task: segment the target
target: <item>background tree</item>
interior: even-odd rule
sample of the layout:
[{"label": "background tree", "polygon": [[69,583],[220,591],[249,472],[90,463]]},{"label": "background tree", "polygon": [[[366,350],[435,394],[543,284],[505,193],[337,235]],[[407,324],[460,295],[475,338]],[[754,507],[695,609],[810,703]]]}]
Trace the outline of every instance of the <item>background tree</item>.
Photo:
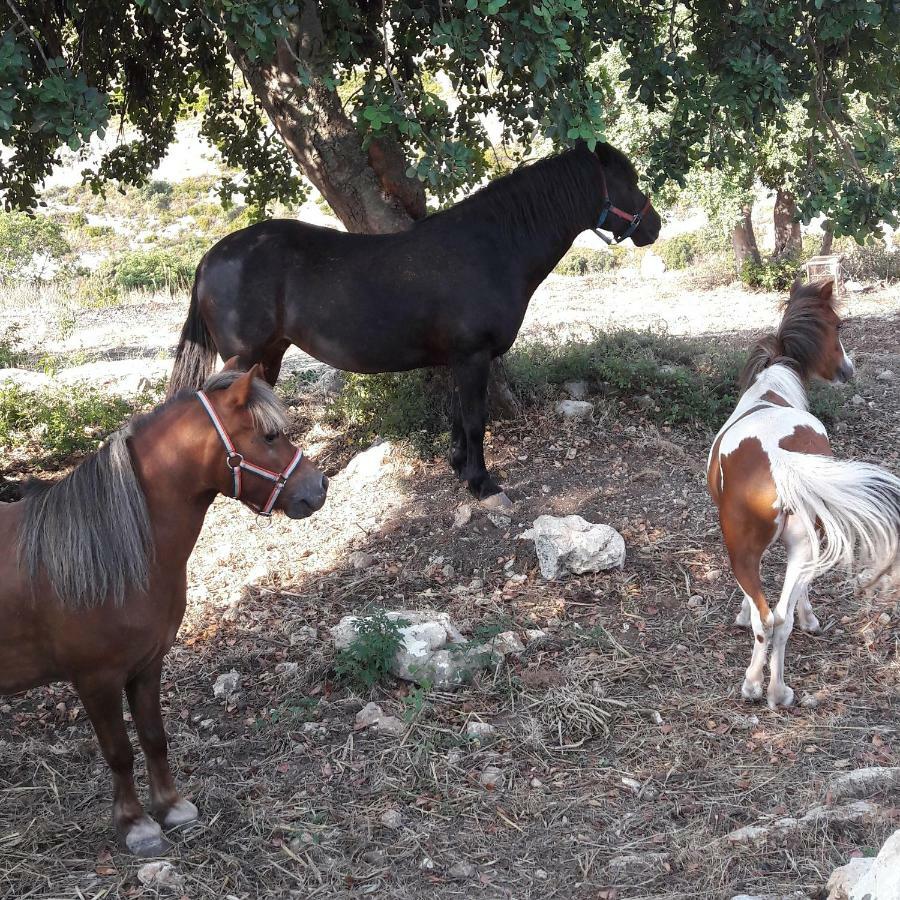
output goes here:
[{"label": "background tree", "polygon": [[[837,233],[862,237],[899,208],[895,138],[900,120],[900,6],[891,0],[701,0],[697,3],[579,0],[398,0],[300,0],[50,0],[6,1],[0,8],[0,140],[7,148],[0,184],[7,207],[30,207],[61,146],[77,148],[121,118],[133,126],[137,137],[114,148],[87,177],[98,188],[107,181],[139,183],[148,177],[173,140],[177,118],[203,101],[202,132],[220,148],[227,163],[248,173],[241,185],[223,184],[223,195],[239,187],[253,204],[300,196],[302,174],[317,187],[349,230],[382,232],[402,228],[425,213],[427,197],[440,202],[483,178],[491,145],[484,117],[497,117],[505,143],[527,149],[540,136],[562,145],[576,138],[604,139],[608,85],[591,66],[613,46],[621,50],[621,70],[606,75],[622,79],[630,101],[646,111],[653,125],[639,150],[655,188],[697,170],[741,173],[753,166],[767,137],[790,129],[793,149],[779,175],[801,218],[825,212]],[[438,72],[449,78],[454,95],[450,103],[432,88]]]}]

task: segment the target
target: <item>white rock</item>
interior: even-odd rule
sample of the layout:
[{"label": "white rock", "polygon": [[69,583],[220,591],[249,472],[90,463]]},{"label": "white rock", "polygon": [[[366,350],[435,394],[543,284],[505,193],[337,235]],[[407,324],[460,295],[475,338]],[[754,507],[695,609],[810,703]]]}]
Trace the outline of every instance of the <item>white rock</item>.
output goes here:
[{"label": "white rock", "polygon": [[558,402],[555,407],[556,413],[564,418],[572,420],[581,420],[590,418],[593,413],[593,404],[587,401],[573,400],[566,399]]},{"label": "white rock", "polygon": [[659,277],[667,271],[667,265],[660,255],[648,250],[643,256],[640,267],[641,276]]},{"label": "white rock", "polygon": [[579,574],[604,570],[623,566],[625,559],[625,541],[616,530],[605,524],[593,524],[576,515],[561,517],[542,515],[535,520],[532,528],[520,537],[533,538],[542,576],[546,579],[554,579],[561,573],[568,572]]},{"label": "white rock", "polygon": [[461,504],[457,509],[454,516],[453,525],[454,528],[461,528],[468,524],[472,516],[472,507],[468,504]]},{"label": "white rock", "polygon": [[850,893],[850,900],[900,900],[900,830],[896,830],[886,841],[872,864],[853,887]]},{"label": "white rock", "polygon": [[400,811],[393,809],[388,809],[380,817],[381,824],[385,827],[394,830],[399,829],[402,824],[402,817]]},{"label": "white rock", "polygon": [[344,372],[329,367],[324,369],[317,382],[317,386],[321,390],[323,394],[331,396],[339,394],[344,386],[345,380]]},{"label": "white rock", "polygon": [[138,880],[145,886],[155,888],[169,887],[173,890],[180,890],[183,886],[183,878],[174,866],[166,861],[157,861],[143,864],[137,871]]},{"label": "white rock", "polygon": [[827,881],[826,888],[828,900],[849,900],[853,888],[868,871],[874,863],[874,858],[858,857],[852,859],[845,865],[835,869]]},{"label": "white rock", "polygon": [[866,798],[883,791],[900,790],[900,767],[868,767],[840,774],[833,778],[828,784],[825,792],[826,800],[830,803],[849,798]]},{"label": "white rock", "polygon": [[395,448],[391,442],[385,441],[372,446],[353,457],[340,475],[345,478],[362,481],[375,481],[385,473],[390,457],[393,453]]},{"label": "white rock", "polygon": [[506,493],[501,491],[484,499],[479,502],[480,507],[488,511],[495,511],[499,513],[509,512],[514,506],[513,502],[509,498]]},{"label": "white rock", "polygon": [[493,649],[505,656],[509,654],[515,655],[524,652],[525,647],[517,634],[513,631],[508,631],[497,634],[490,643]]},{"label": "white rock", "polygon": [[434,861],[428,856],[424,856],[419,864],[419,868],[423,870],[430,871],[434,869],[435,867]]},{"label": "white rock", "polygon": [[823,823],[828,826],[859,823],[868,824],[876,821],[881,816],[881,811],[877,804],[867,800],[857,800],[845,805],[833,807],[825,806],[814,806],[800,820],[801,825],[814,827]]},{"label": "white rock", "polygon": [[895,376],[892,370],[886,369],[881,372],[876,376],[876,380],[885,382],[893,380]]},{"label": "white rock", "polygon": [[373,555],[364,551],[353,551],[349,557],[349,562],[355,570],[360,571],[371,567],[376,561]]},{"label": "white rock", "polygon": [[233,669],[230,672],[219,675],[214,682],[213,689],[214,697],[227,700],[239,689],[241,682],[241,677],[237,671]]},{"label": "white rock", "polygon": [[465,880],[470,878],[474,875],[476,870],[474,865],[465,861],[457,861],[450,867],[449,872],[450,877],[456,880]]},{"label": "white rock", "polygon": [[495,790],[503,786],[504,777],[502,772],[497,766],[488,765],[483,770],[479,778],[480,784],[488,790]]},{"label": "white rock", "polygon": [[571,399],[579,401],[584,401],[588,395],[588,384],[584,381],[575,381],[573,382],[568,382],[563,385],[563,389],[568,393]]},{"label": "white rock", "polygon": [[480,739],[492,736],[496,732],[496,728],[489,723],[474,721],[468,721],[466,728],[466,735],[471,738]]},{"label": "white rock", "polygon": [[357,727],[368,727],[383,719],[385,715],[381,707],[374,702],[370,702],[363,707],[357,714],[355,718],[355,723]]},{"label": "white rock", "polygon": [[407,726],[397,717],[388,715],[383,717],[377,721],[376,728],[379,734],[383,734],[395,737],[400,737],[406,732]]},{"label": "white rock", "polygon": [[548,637],[548,633],[546,631],[539,629],[530,629],[525,631],[526,638],[529,643],[538,643],[544,640]]},{"label": "white rock", "polygon": [[290,634],[290,646],[301,646],[310,644],[316,641],[318,636],[317,629],[311,626],[301,626]]},{"label": "white rock", "polygon": [[285,675],[290,677],[296,675],[299,668],[299,664],[295,662],[281,662],[276,665],[275,670],[276,674]]},{"label": "white rock", "polygon": [[860,406],[865,405],[865,400],[860,394],[856,394],[851,397],[851,403],[855,406]]},{"label": "white rock", "polygon": [[758,847],[764,846],[768,840],[769,834],[769,829],[765,827],[756,825],[748,825],[730,832],[727,836],[728,842],[734,845],[745,844]]}]

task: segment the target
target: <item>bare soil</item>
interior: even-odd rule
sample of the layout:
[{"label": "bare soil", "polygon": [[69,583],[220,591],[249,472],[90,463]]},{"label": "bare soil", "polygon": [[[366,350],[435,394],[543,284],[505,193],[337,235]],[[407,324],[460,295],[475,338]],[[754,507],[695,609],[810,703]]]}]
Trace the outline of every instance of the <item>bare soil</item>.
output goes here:
[{"label": "bare soil", "polygon": [[[795,631],[788,650],[788,677],[799,698],[813,696],[817,705],[776,712],[741,700],[738,691],[752,636],[731,624],[740,604],[705,488],[704,469],[710,434],[689,428],[661,428],[598,399],[595,420],[565,426],[548,406],[491,427],[488,456],[516,504],[508,525],[476,509],[466,527],[451,526],[458,505],[470,502],[443,459],[419,460],[395,447],[375,472],[348,474],[346,438],[320,423],[312,398],[296,410],[298,438],[334,477],[325,509],[301,523],[279,519],[261,530],[249,512],[222,497],[213,506],[191,563],[188,614],[166,666],[164,700],[173,760],[182,789],[201,808],[202,825],[176,837],[172,858],[190,898],[258,897],[717,898],[746,893],[816,897],[834,866],[876,848],[897,825],[896,798],[878,798],[884,814],[877,822],[818,832],[762,849],[732,848],[725,836],[739,826],[802,813],[822,799],[825,783],[837,773],[862,766],[900,764],[900,595],[895,588],[862,595],[836,575],[817,581],[812,600],[825,631],[814,637]],[[82,708],[69,686],[57,685],[0,701],[0,897],[154,897],[136,879],[139,863],[115,848],[109,820],[110,780]],[[402,739],[355,730],[353,717],[366,700],[335,681],[328,629],[344,615],[375,607],[445,609],[466,633],[492,627],[545,630],[548,635],[459,692],[422,695],[396,681],[371,697],[409,724]],[[674,277],[652,284],[552,278],[530,312],[526,333],[665,322],[673,330],[746,347],[754,331],[777,322],[776,297],[727,288],[704,292]],[[852,299],[845,342],[858,363],[859,379],[845,394],[833,441],[837,453],[900,469],[900,291],[894,288]],[[611,524],[625,536],[628,555],[624,571],[544,582],[531,544],[517,537],[541,513],[570,514]],[[184,299],[127,313],[136,328],[158,323],[148,356],[180,325]],[[241,692],[228,704],[213,698],[213,680],[233,668],[241,674]],[[495,736],[478,744],[464,735],[472,718],[496,725]],[[99,355],[132,341],[123,330],[92,341]],[[781,561],[775,552],[767,568],[770,594],[780,586]],[[478,781],[486,766],[497,766],[503,778],[491,791]],[[348,558],[355,549],[372,553],[374,565],[357,571]],[[107,329],[117,314],[108,311],[78,328]],[[388,830],[379,819],[389,809],[400,811],[402,826]],[[461,861],[474,867],[468,877],[452,867]],[[894,381],[875,380],[883,369],[893,369]],[[303,641],[305,626],[316,629],[317,640]]]}]

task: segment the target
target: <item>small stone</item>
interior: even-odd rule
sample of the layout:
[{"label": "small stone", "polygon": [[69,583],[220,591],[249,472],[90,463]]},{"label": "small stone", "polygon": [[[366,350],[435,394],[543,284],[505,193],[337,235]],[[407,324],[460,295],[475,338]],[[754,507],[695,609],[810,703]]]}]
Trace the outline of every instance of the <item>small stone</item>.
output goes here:
[{"label": "small stone", "polygon": [[572,400],[583,401],[587,398],[589,388],[587,382],[583,381],[566,382],[563,386],[563,388]]},{"label": "small stone", "polygon": [[233,669],[230,672],[219,675],[216,679],[213,686],[214,698],[229,700],[239,688],[241,683],[241,677],[237,671]]},{"label": "small stone", "polygon": [[761,826],[753,825],[748,825],[730,832],[727,837],[728,842],[734,845],[745,844],[760,847],[766,844],[769,834],[769,829]]},{"label": "small stone", "polygon": [[406,732],[407,726],[399,718],[392,716],[384,716],[375,723],[376,728],[379,734],[384,734],[389,736],[400,737]]},{"label": "small stone", "polygon": [[593,406],[590,402],[575,400],[561,400],[556,404],[555,409],[557,414],[566,419],[575,421],[589,419],[593,414]]},{"label": "small stone", "polygon": [[858,394],[856,394],[851,397],[851,403],[855,406],[860,406],[865,405],[865,401],[866,402],[862,396]]},{"label": "small stone", "polygon": [[183,878],[174,866],[166,861],[156,861],[145,864],[138,869],[137,874],[138,880],[146,887],[158,888],[167,887],[173,890],[180,890],[183,886]]},{"label": "small stone", "polygon": [[373,555],[364,551],[353,551],[349,557],[349,562],[355,570],[360,571],[371,567],[376,561]]},{"label": "small stone", "polygon": [[468,862],[464,861],[457,861],[449,868],[449,876],[455,880],[466,880],[472,877],[476,871],[475,866]]},{"label": "small stone", "polygon": [[709,583],[716,581],[722,576],[721,570],[713,569],[706,573],[705,577],[705,581]]},{"label": "small stone", "polygon": [[530,786],[535,789],[543,788],[543,782],[538,777],[533,777],[530,781]]},{"label": "small stone", "polygon": [[517,634],[512,631],[508,631],[497,634],[491,642],[493,649],[505,656],[509,654],[517,655],[524,652],[525,648]]},{"label": "small stone", "polygon": [[399,829],[402,824],[402,817],[400,811],[393,809],[389,809],[382,814],[380,818],[381,824],[385,827],[394,830]]},{"label": "small stone", "polygon": [[821,703],[815,694],[808,693],[804,693],[800,701],[800,706],[804,708],[813,709],[817,708]]},{"label": "small stone", "polygon": [[703,599],[702,595],[697,594],[689,597],[687,604],[689,608],[697,608],[703,605]]},{"label": "small stone", "polygon": [[548,633],[546,631],[539,629],[531,629],[525,631],[526,638],[529,643],[538,643],[543,641],[548,637]]},{"label": "small stone", "polygon": [[317,722],[307,722],[303,724],[300,732],[311,738],[321,739],[325,736],[326,730],[325,726]]},{"label": "small stone", "polygon": [[469,738],[482,739],[492,736],[496,732],[496,728],[489,723],[477,721],[469,721],[466,726],[466,733]]},{"label": "small stone", "polygon": [[541,880],[545,880],[549,877],[547,871],[541,868],[539,868],[534,871],[534,875],[537,879]]},{"label": "small stone", "polygon": [[655,400],[649,395],[645,394],[638,397],[635,401],[636,406],[643,411],[649,411],[655,407]]},{"label": "small stone", "polygon": [[625,541],[615,529],[605,524],[592,524],[576,514],[562,517],[541,514],[534,522],[532,527],[520,535],[521,539],[533,539],[542,577],[549,580],[566,573],[581,574],[622,567],[625,560]]},{"label": "small stone", "polygon": [[514,508],[514,504],[506,494],[507,493],[501,491],[486,498],[480,501],[480,505],[483,509],[496,511],[500,512],[504,511],[508,511]]},{"label": "small stone", "polygon": [[504,776],[500,769],[495,766],[490,765],[485,767],[478,780],[484,788],[488,790],[495,790],[502,786]]},{"label": "small stone", "polygon": [[884,382],[891,381],[893,380],[895,376],[892,370],[886,369],[881,372],[876,376],[876,380]]},{"label": "small stone", "polygon": [[301,626],[290,634],[290,646],[304,646],[312,643],[316,641],[318,637],[316,628],[309,626]]},{"label": "small stone", "polygon": [[275,670],[276,674],[291,676],[293,676],[297,674],[299,667],[298,663],[294,662],[281,662],[276,665]]},{"label": "small stone", "polygon": [[373,702],[369,702],[356,714],[355,721],[357,727],[369,727],[384,718],[384,713],[380,706]]},{"label": "small stone", "polygon": [[468,524],[472,517],[472,507],[468,504],[461,504],[457,509],[454,517],[453,524],[453,528],[461,528]]},{"label": "small stone", "polygon": [[802,825],[816,827],[823,823],[828,826],[838,826],[846,824],[869,824],[875,822],[881,814],[880,808],[873,802],[866,800],[857,800],[846,805],[833,807],[823,806],[812,807],[800,820]]},{"label": "small stone", "polygon": [[435,868],[435,864],[433,860],[428,856],[424,856],[419,864],[419,868],[426,871],[430,871]]},{"label": "small stone", "polygon": [[576,448],[572,447],[567,450],[565,456],[566,460],[573,460],[577,457],[577,452]]},{"label": "small stone", "polygon": [[891,616],[886,612],[880,614],[878,618],[878,622],[883,626],[888,626],[891,622]]}]

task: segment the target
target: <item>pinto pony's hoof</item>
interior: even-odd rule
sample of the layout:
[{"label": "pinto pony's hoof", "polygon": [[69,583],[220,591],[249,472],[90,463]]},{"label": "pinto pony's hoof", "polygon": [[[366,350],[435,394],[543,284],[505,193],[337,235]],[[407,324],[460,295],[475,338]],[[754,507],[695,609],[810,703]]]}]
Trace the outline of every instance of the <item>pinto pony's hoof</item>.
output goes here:
[{"label": "pinto pony's hoof", "polygon": [[745,679],[741,688],[741,694],[743,698],[750,701],[754,701],[758,700],[762,697],[763,689],[761,682],[755,682]]},{"label": "pinto pony's hoof", "polygon": [[793,705],[794,701],[794,691],[786,685],[771,687],[768,694],[768,705],[770,709],[775,710],[779,707],[789,707]]},{"label": "pinto pony's hoof", "polygon": [[148,816],[144,816],[125,830],[122,839],[122,843],[129,853],[141,857],[155,857],[162,856],[168,853],[173,845],[165,838],[159,825]]},{"label": "pinto pony's hoof", "polygon": [[492,511],[499,511],[512,509],[514,505],[505,492],[501,491],[479,501],[482,508]]}]

